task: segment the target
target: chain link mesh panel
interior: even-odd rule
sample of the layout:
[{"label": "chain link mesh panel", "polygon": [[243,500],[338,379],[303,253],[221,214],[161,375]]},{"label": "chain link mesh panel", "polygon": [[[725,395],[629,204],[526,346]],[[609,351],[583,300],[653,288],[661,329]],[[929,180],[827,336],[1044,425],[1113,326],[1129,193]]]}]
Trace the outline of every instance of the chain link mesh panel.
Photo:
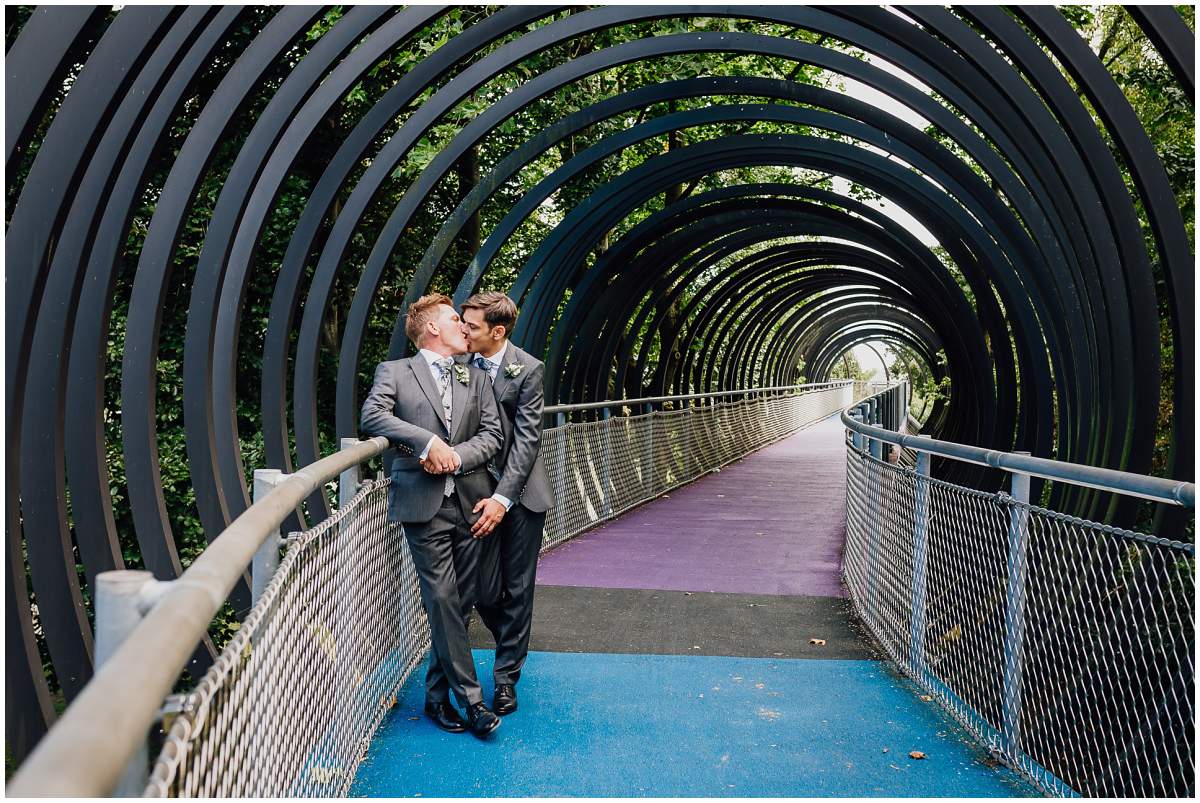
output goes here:
[{"label": "chain link mesh panel", "polygon": [[387,490],[391,480],[368,481],[345,508],[309,531],[289,537],[286,553],[266,592],[197,686],[180,701],[182,709],[166,730],[164,746],[152,769],[146,796],[344,796],[374,732],[412,668],[421,661],[429,643],[429,632],[408,547],[399,526],[387,523]]},{"label": "chain link mesh panel", "polygon": [[847,533],[843,573],[855,608],[886,653],[997,755],[1050,794],[1119,797],[1194,795],[1194,640],[1195,546],[1122,530],[1021,503],[1003,493],[989,494],[924,477],[849,446],[847,464]]},{"label": "chain link mesh panel", "polygon": [[626,511],[837,412],[863,397],[867,391],[865,383],[857,383],[795,393],[773,394],[752,398],[564,425],[544,431],[542,445],[543,455],[556,497],[556,504],[547,514],[542,552]]}]

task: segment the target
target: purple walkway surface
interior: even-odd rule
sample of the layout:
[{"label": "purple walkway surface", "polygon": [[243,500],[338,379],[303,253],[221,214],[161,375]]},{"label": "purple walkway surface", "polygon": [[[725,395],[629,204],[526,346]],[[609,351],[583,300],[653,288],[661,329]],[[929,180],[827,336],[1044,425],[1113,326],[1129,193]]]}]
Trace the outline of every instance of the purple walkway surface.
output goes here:
[{"label": "purple walkway surface", "polygon": [[704,478],[638,508],[542,556],[536,580],[543,585],[654,589],[684,591],[843,597],[840,569],[845,517],[845,461],[842,424],[834,416]]}]

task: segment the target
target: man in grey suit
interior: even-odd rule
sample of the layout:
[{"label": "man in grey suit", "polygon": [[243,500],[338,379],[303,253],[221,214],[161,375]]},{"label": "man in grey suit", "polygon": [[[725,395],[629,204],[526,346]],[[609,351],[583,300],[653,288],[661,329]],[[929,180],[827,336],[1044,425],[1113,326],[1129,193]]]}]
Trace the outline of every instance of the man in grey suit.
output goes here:
[{"label": "man in grey suit", "polygon": [[[494,712],[503,715],[517,710],[516,684],[527,656],[531,628],[536,567],[543,536],[546,513],[554,504],[553,492],[540,452],[544,398],[544,364],[508,340],[517,319],[517,307],[506,294],[489,290],[471,297],[461,306],[475,365],[489,373],[501,414],[504,436],[503,448],[488,468],[498,480],[493,495],[476,503],[475,510],[481,515],[472,528],[475,535],[486,536],[498,527],[497,534],[485,543],[482,561],[483,592],[478,607],[482,620],[496,639]],[[488,569],[498,563],[498,581],[489,584]]]},{"label": "man in grey suit", "polygon": [[[362,407],[361,428],[370,436],[384,435],[399,453],[392,465],[388,520],[401,523],[412,555],[431,632],[432,648],[426,680],[426,712],[442,729],[458,733],[469,728],[477,737],[487,737],[501,722],[483,701],[467,636],[467,617],[478,596],[481,540],[471,532],[477,501],[491,496],[495,483],[485,466],[503,445],[503,429],[488,374],[452,359],[467,350],[465,328],[447,296],[426,295],[408,307],[405,333],[421,350],[413,357],[379,363],[371,390]],[[448,699],[451,691],[469,715],[466,723]]]}]

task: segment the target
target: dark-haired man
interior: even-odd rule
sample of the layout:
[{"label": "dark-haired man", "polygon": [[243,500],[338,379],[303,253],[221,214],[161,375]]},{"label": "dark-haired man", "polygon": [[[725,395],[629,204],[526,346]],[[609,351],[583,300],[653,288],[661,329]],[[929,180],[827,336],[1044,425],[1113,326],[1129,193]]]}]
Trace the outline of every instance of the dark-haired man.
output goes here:
[{"label": "dark-haired man", "polygon": [[504,437],[502,449],[489,467],[498,482],[492,496],[477,503],[474,511],[480,514],[472,529],[477,536],[486,536],[496,528],[496,536],[486,539],[484,549],[496,552],[481,559],[485,570],[494,556],[499,564],[499,588],[489,591],[486,581],[478,608],[483,621],[496,639],[494,711],[504,715],[517,710],[516,686],[527,656],[531,627],[536,568],[547,510],[555,503],[552,488],[540,452],[544,398],[544,364],[509,341],[517,316],[517,308],[508,295],[492,290],[471,296],[462,306],[473,363],[490,374],[501,415]]},{"label": "dark-haired man", "polygon": [[[435,293],[413,301],[406,314],[406,334],[420,350],[414,357],[379,363],[371,390],[361,409],[361,429],[371,436],[385,435],[400,455],[392,462],[388,520],[403,523],[429,622],[432,644],[426,680],[426,712],[440,728],[454,733],[469,729],[482,739],[499,727],[500,719],[484,704],[467,636],[467,617],[478,596],[481,542],[470,530],[476,519],[476,502],[490,496],[495,483],[485,466],[503,444],[503,431],[496,401],[487,374],[452,359],[467,352],[465,328],[449,297]],[[451,691],[468,713],[467,723],[449,701]]]}]

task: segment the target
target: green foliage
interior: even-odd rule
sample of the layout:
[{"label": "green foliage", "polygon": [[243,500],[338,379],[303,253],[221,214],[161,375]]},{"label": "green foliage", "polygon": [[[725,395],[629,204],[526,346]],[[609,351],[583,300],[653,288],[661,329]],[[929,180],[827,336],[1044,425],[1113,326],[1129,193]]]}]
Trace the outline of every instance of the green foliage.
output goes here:
[{"label": "green foliage", "polygon": [[[472,184],[533,135],[567,114],[631,89],[699,76],[758,75],[838,88],[838,78],[807,64],[748,54],[707,53],[666,56],[625,64],[596,73],[533,102],[489,133],[426,198],[392,252],[371,308],[359,371],[360,389],[366,389],[375,363],[384,358],[413,269]],[[500,7],[455,6],[379,59],[319,124],[289,172],[258,239],[241,313],[236,371],[237,424],[246,479],[264,463],[260,389],[264,335],[278,271],[299,218],[321,174],[365,114],[422,59]],[[441,118],[390,170],[345,252],[322,320],[317,403],[321,453],[335,449],[333,390],[346,321],[361,272],[389,215],[423,171],[463,128],[531,78],[592,52],[635,39],[696,31],[739,31],[794,38],[856,55],[852,49],[806,30],[758,21],[699,16],[641,22],[595,32],[535,54],[483,84]],[[183,431],[183,366],[188,302],[207,228],[238,150],[289,71],[343,17],[346,7],[334,6],[292,44],[244,108],[210,164],[193,201],[170,270],[157,358],[156,424],[163,499],[182,565],[188,565],[208,544],[197,514]],[[134,272],[162,187],[194,123],[225,74],[277,11],[277,7],[250,6],[180,108],[133,218],[120,261],[106,350],[105,418],[106,452],[117,531],[127,566],[142,565],[128,500],[122,440],[121,365]],[[1070,7],[1064,10],[1074,25],[1095,41],[1111,41],[1105,57],[1158,147],[1190,227],[1194,208],[1192,108],[1119,7]],[[515,231],[482,280],[481,286],[507,288],[553,227],[599,187],[661,154],[712,138],[745,133],[832,134],[765,121],[699,126],[646,139],[610,156],[558,191]],[[549,148],[494,192],[453,245],[433,280],[434,289],[452,292],[482,240],[530,190],[578,154],[615,133],[667,114],[718,104],[765,101],[753,96],[689,98],[653,105],[598,122]],[[708,289],[724,265],[788,240],[773,240],[734,253],[681,290],[677,303],[654,312],[631,338],[648,345],[648,358],[629,386],[609,391],[637,396],[661,365],[678,365],[684,356],[664,345],[664,332],[696,300],[695,314],[706,310]],[[719,171],[651,199],[634,209],[610,231],[600,251],[667,204],[734,183],[781,182],[833,189],[835,177],[823,171],[764,165]],[[392,119],[344,185],[307,258],[301,292],[306,292],[321,248],[350,193],[389,138],[429,99],[469,66],[527,32],[521,30],[479,51]],[[929,405],[950,391],[916,355],[896,346],[891,372],[911,378],[917,396]],[[9,215],[40,141],[62,99],[52,102],[33,145],[8,185]],[[236,629],[236,612],[226,607],[210,630],[215,643],[223,644]],[[32,7],[6,7],[6,41],[9,46]],[[834,363],[832,378],[863,378],[862,368],[850,353]],[[974,294],[944,248],[936,252],[972,305]],[[535,23],[541,27],[583,10],[572,6]],[[879,196],[868,188],[852,183],[850,196],[873,201]],[[1164,349],[1170,345],[1169,321],[1163,313]],[[940,131],[929,132],[965,158]],[[751,298],[735,321],[754,313]],[[719,348],[710,355],[718,364],[725,357]]]},{"label": "green foliage", "polygon": [[871,375],[863,369],[853,351],[849,350],[845,352],[834,362],[829,374],[829,381],[845,380],[866,381],[870,379]]}]

